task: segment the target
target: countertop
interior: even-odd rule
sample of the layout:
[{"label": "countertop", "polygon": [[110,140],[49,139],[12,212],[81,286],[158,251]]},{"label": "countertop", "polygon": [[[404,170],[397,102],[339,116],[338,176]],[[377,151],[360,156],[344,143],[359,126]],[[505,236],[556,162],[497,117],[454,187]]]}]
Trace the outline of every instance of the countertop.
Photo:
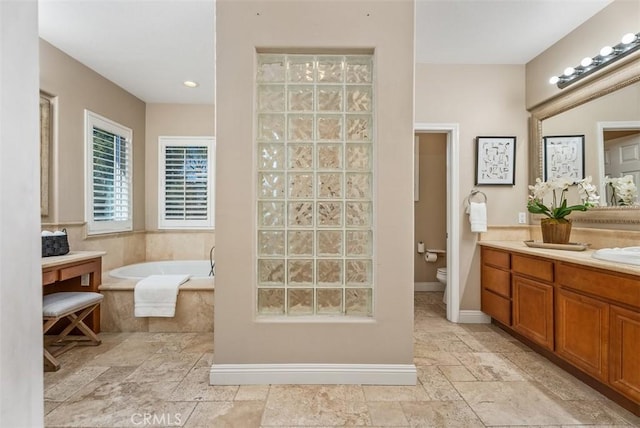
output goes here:
[{"label": "countertop", "polygon": [[529,247],[525,245],[523,241],[491,241],[478,241],[479,245],[499,249],[531,255],[549,258],[559,261],[563,261],[623,273],[640,276],[640,266],[606,261],[593,258],[592,254],[596,251],[591,249],[587,249],[583,251],[572,251]]},{"label": "countertop", "polygon": [[107,253],[104,251],[71,251],[64,255],[59,256],[43,257],[41,259],[42,269],[47,268],[54,267],[68,263],[82,261],[91,259],[105,255]]}]

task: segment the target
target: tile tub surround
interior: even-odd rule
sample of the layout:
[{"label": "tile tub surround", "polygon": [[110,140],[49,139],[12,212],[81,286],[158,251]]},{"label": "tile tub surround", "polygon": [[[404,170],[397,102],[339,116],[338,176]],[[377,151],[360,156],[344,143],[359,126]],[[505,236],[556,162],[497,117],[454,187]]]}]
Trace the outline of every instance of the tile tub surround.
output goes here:
[{"label": "tile tub surround", "polygon": [[42,223],[41,230],[60,230],[64,228],[67,230],[69,243],[71,251],[103,251],[107,252],[103,258],[103,272],[122,266],[146,261],[167,260],[208,260],[210,251],[215,244],[215,231],[187,230],[182,231],[166,230],[147,230],[87,236],[84,223]]},{"label": "tile tub surround", "polygon": [[[595,426],[625,427],[640,426],[640,419],[618,406],[493,325],[452,324],[445,320],[442,293],[419,292],[415,295],[414,362],[418,368],[419,380],[416,386],[336,385],[272,385],[212,386],[208,385],[208,373],[214,357],[213,336],[209,333],[101,333],[103,344],[98,347],[79,347],[61,356],[63,365],[60,371],[45,373],[45,427],[121,427],[152,426],[215,427],[351,426],[426,427],[545,426]],[[165,421],[143,426],[138,416],[147,413]]]},{"label": "tile tub surround", "polygon": [[134,313],[134,288],[137,280],[115,279],[104,273],[103,278],[103,283],[99,288],[101,293],[105,296],[101,306],[101,329],[105,332],[213,332],[214,326],[214,279],[191,279],[180,286],[176,307],[175,317],[145,317],[135,318]]}]

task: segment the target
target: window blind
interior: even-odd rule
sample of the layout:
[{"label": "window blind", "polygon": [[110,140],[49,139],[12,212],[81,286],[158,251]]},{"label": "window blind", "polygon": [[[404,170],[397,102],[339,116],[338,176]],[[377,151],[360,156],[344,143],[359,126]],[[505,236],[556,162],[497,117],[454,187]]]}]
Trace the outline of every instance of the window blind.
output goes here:
[{"label": "window blind", "polygon": [[209,150],[207,146],[167,146],[165,153],[165,164],[164,189],[165,193],[164,216],[165,220],[206,220],[208,216],[209,196],[208,188],[209,176],[208,160]]},{"label": "window blind", "polygon": [[130,143],[125,137],[93,126],[93,154],[92,159],[93,179],[93,221],[125,221],[130,218]]}]

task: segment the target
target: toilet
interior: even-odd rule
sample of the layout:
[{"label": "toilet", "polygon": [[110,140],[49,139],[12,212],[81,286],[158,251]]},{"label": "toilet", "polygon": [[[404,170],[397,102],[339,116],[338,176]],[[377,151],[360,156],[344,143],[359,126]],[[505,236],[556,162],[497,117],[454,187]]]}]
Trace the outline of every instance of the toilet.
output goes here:
[{"label": "toilet", "polygon": [[[440,258],[446,256],[446,250],[442,249],[425,249],[423,257],[426,263],[434,263]],[[437,280],[445,286],[444,292],[444,296],[443,300],[446,304],[447,292],[447,269],[445,265],[445,267],[436,268],[436,276]]]},{"label": "toilet", "polygon": [[447,269],[446,267],[442,267],[437,269],[436,277],[439,282],[443,284],[444,284],[445,288],[443,298],[443,302],[446,303],[447,299],[447,291],[448,293],[447,284]]}]

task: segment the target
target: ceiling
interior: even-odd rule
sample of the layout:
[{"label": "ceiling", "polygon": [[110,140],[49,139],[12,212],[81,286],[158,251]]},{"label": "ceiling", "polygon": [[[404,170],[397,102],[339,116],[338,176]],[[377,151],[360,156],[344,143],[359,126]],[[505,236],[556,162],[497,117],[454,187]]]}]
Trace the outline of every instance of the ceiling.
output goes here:
[{"label": "ceiling", "polygon": [[[215,48],[215,2],[210,0],[39,0],[39,36],[147,103],[179,103],[214,104]],[[461,64],[525,64],[609,4],[613,0],[416,0],[416,61],[420,63]],[[197,88],[187,88],[181,83],[187,79],[200,83]]]}]

